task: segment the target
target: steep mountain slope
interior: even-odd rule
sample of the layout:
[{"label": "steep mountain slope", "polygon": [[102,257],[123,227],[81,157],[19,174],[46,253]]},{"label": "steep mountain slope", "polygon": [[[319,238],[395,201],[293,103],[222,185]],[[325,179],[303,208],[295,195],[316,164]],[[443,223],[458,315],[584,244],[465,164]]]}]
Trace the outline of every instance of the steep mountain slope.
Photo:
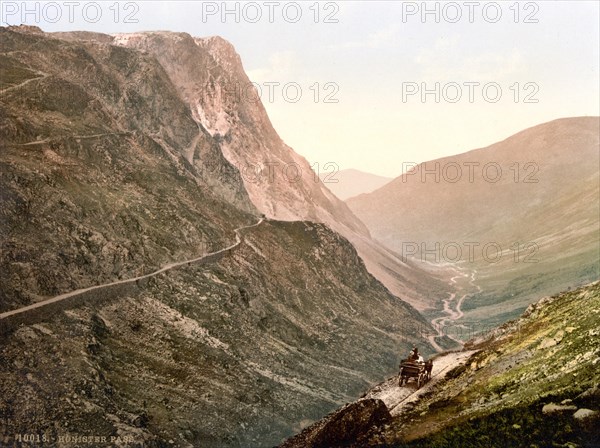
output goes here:
[{"label": "steep mountain slope", "polygon": [[346,169],[335,172],[321,173],[320,177],[325,186],[339,198],[343,200],[365,193],[369,193],[382,187],[393,179],[369,173],[354,169]]},{"label": "steep mountain slope", "polygon": [[[43,321],[0,335],[0,413],[2,420],[0,445],[12,446],[18,433],[42,433],[52,438],[73,434],[123,438],[109,445],[182,446],[271,446],[306,423],[324,414],[392,371],[399,355],[415,343],[432,352],[420,332],[431,328],[414,309],[397,298],[369,274],[351,243],[321,223],[267,221],[249,230],[240,246],[219,261],[169,271],[139,285],[140,293],[107,299],[99,295]],[[141,275],[164,265],[189,259],[231,245],[235,240],[234,228],[259,222],[259,214],[247,193],[242,175],[221,153],[223,141],[198,123],[157,58],[138,50],[111,45],[112,40],[79,32],[84,39],[56,39],[37,30],[0,28],[2,71],[0,90],[0,245],[0,311],[12,310],[68,291]]]},{"label": "steep mountain slope", "polygon": [[474,355],[466,366],[447,373],[445,381],[436,388],[409,413],[404,415],[380,435],[374,436],[372,440],[382,438],[389,441],[391,446],[462,446],[466,444],[509,447],[536,446],[571,446],[594,447],[600,443],[598,428],[600,421],[600,375],[597,367],[600,355],[597,339],[600,334],[600,284],[596,284],[544,299],[529,308],[522,318],[506,326],[475,346],[480,352]]},{"label": "steep mountain slope", "polygon": [[[415,393],[419,398],[404,406],[400,413],[377,418],[374,411],[360,413],[356,402],[334,414],[338,420],[363,422],[370,419],[374,423],[364,428],[347,447],[486,447],[561,446],[596,447],[600,442],[598,427],[600,420],[600,376],[598,367],[600,352],[597,342],[600,331],[600,284],[596,282],[577,290],[545,298],[530,306],[522,317],[469,344],[468,351],[476,350],[465,363],[445,372],[443,377],[422,393]],[[340,437],[330,426],[317,423],[309,430],[287,442],[285,448],[320,446],[309,441]],[[373,401],[373,397],[384,385],[374,387],[366,399]],[[410,384],[403,387],[414,393]]]},{"label": "steep mountain slope", "polygon": [[[147,32],[115,35],[113,44],[144,51],[155,56],[168,74],[182,97],[189,106],[196,121],[218,140],[222,151],[228,161],[239,169],[246,189],[254,206],[268,217],[283,220],[308,220],[324,223],[350,240],[356,247],[370,272],[385,284],[393,293],[419,308],[430,307],[431,296],[443,295],[449,286],[434,272],[427,272],[412,264],[403,262],[394,254],[371,239],[365,225],[348,209],[347,205],[330,192],[313,171],[307,161],[284,143],[272,126],[257,92],[244,72],[241,60],[231,44],[219,37],[195,38],[186,33]],[[78,34],[70,38],[83,38]],[[71,36],[64,32],[63,37]]]},{"label": "steep mountain slope", "polygon": [[599,156],[600,121],[597,116],[557,120],[528,129],[489,147],[422,164],[377,191],[349,199],[348,205],[367,225],[375,237],[393,249],[423,260],[440,263],[461,262],[461,267],[476,274],[476,283],[485,293],[472,289],[474,296],[465,301],[463,309],[469,312],[465,319],[477,320],[490,318],[495,323],[513,317],[537,295],[556,292],[567,287],[597,279],[599,275],[600,235],[598,216],[600,212],[599,177]]},{"label": "steep mountain slope", "polygon": [[[321,224],[268,222],[248,232],[241,247],[217,263],[198,267],[186,267],[154,279],[138,297],[129,297],[72,310],[43,323],[23,327],[2,342],[0,412],[8,417],[0,439],[9,445],[23,428],[52,438],[74,431],[80,434],[120,435],[155,447],[174,439],[176,447],[272,446],[305,424],[331,411],[393,371],[400,355],[415,343],[424,344],[416,331],[426,323],[408,305],[404,306],[364,269],[364,265],[351,244]],[[402,325],[410,335],[398,333]]]},{"label": "steep mountain slope", "polygon": [[[239,173],[223,157],[212,137],[198,127],[159,64],[135,51],[107,45],[77,45],[35,34],[15,32],[2,28],[0,32],[3,64],[1,115],[1,185],[0,230],[2,237],[0,311],[30,303],[44,297],[144,272],[173,260],[192,257],[213,244],[220,246],[233,239],[232,229],[243,223],[254,221],[257,213],[244,189]],[[183,148],[192,148],[199,165],[212,163],[231,173],[223,180],[200,171],[183,157]]]},{"label": "steep mountain slope", "polygon": [[281,140],[272,126],[257,92],[244,72],[240,58],[230,43],[218,37],[195,38],[185,33],[150,32],[146,33],[115,35],[114,44],[149,52],[156,57],[167,72],[183,98],[190,107],[196,120],[213,135],[222,140],[221,147],[226,158],[242,172],[246,188],[254,204],[267,216],[285,220],[299,220],[304,219],[331,224],[338,223],[362,234],[368,233],[363,224],[352,214],[344,203],[336,198],[319,182],[307,161],[292,150]]}]

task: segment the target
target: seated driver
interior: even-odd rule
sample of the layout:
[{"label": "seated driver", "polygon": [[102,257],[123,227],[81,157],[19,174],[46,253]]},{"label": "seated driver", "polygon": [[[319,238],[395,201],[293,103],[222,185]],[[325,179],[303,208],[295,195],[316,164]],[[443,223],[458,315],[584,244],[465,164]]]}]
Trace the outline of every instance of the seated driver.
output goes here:
[{"label": "seated driver", "polygon": [[409,360],[419,363],[424,363],[424,361],[423,357],[419,354],[418,349],[417,347],[414,347],[411,352],[410,357],[409,355]]}]

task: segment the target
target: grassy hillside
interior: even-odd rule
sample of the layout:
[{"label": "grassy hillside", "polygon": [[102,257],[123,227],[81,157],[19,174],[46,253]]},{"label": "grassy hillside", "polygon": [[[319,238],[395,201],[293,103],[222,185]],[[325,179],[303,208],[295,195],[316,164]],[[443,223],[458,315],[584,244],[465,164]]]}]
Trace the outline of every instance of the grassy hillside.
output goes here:
[{"label": "grassy hillside", "polygon": [[[529,308],[522,318],[507,324],[483,340],[476,341],[469,347],[481,350],[472,356],[467,364],[447,373],[445,380],[439,383],[408,412],[395,419],[388,427],[377,430],[358,446],[429,447],[597,447],[600,443],[600,372],[600,349],[598,343],[600,335],[600,282],[544,299]],[[591,414],[586,418],[578,418],[585,414]]]},{"label": "grassy hillside", "polygon": [[600,231],[598,220],[600,213],[600,146],[600,119],[596,117],[573,117],[548,122],[523,131],[488,147],[441,159],[425,162],[376,191],[349,199],[348,205],[367,225],[373,236],[395,250],[417,260],[435,263],[457,263],[466,272],[475,274],[473,287],[463,292],[470,295],[463,303],[464,321],[495,325],[516,317],[537,297],[558,293],[571,286],[579,286],[600,279]]}]

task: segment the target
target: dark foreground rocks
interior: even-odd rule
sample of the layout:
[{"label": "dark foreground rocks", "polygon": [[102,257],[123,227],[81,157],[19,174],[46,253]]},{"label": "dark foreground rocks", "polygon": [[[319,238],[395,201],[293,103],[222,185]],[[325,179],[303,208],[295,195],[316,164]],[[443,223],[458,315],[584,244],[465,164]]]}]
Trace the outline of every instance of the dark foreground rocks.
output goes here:
[{"label": "dark foreground rocks", "polygon": [[383,401],[376,399],[367,399],[349,404],[337,411],[330,414],[322,420],[313,424],[296,436],[286,441],[280,448],[323,448],[348,447],[354,444],[374,426],[379,427],[385,424],[391,420],[391,416]]}]

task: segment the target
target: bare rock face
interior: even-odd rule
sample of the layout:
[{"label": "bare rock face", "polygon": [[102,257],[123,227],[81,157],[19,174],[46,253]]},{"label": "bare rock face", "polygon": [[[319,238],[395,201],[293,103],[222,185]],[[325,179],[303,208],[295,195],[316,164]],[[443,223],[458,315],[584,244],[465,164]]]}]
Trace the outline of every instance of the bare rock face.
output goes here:
[{"label": "bare rock face", "polygon": [[[149,32],[115,35],[113,44],[144,51],[154,56],[162,65],[191,111],[198,125],[217,140],[224,157],[239,170],[246,190],[254,206],[268,217],[281,220],[307,220],[324,223],[350,240],[364,260],[368,270],[396,295],[419,309],[431,307],[430,299],[446,292],[447,286],[435,277],[412,264],[402,262],[397,256],[372,239],[366,227],[350,210],[347,205],[328,190],[306,160],[283,142],[271,124],[258,94],[245,73],[240,57],[230,43],[219,37],[195,38],[186,33]],[[206,164],[203,169],[213,172],[219,169]]]},{"label": "bare rock face", "polygon": [[190,107],[195,119],[207,132],[221,140],[221,148],[226,158],[243,172],[244,183],[252,201],[260,211],[270,217],[283,220],[309,220],[326,223],[336,227],[342,225],[363,234],[368,234],[366,228],[352,213],[345,204],[329,192],[315,175],[307,161],[285,145],[273,128],[257,93],[244,71],[240,58],[231,44],[219,37],[195,38],[185,33],[152,32],[116,35],[114,44],[145,51],[155,56],[167,72],[183,98]]},{"label": "bare rock face", "polygon": [[[105,300],[93,290],[83,307],[75,303],[42,321],[7,332],[0,343],[0,413],[3,417],[0,446],[13,446],[14,434],[29,431],[50,436],[73,433],[126,437],[146,446],[273,447],[306,421],[315,421],[395,370],[398,358],[412,344],[428,347],[418,330],[428,325],[413,308],[393,295],[365,269],[365,264],[350,242],[323,223],[267,221],[245,233],[236,249],[206,265],[190,265],[157,276],[140,285],[135,295],[124,292]],[[0,29],[2,73],[0,80],[0,312],[12,310],[76,289],[133,278],[170,263],[187,260],[230,246],[236,239],[235,229],[260,220],[241,173],[224,155],[223,146],[230,144],[272,145],[276,136],[258,128],[267,119],[231,102],[224,110],[236,120],[219,122],[218,108],[205,107],[206,128],[167,69],[152,55],[91,33],[42,34]],[[163,51],[194,50],[198,73],[208,72],[210,81],[241,69],[227,43],[168,34]],[[361,225],[349,215],[345,225]],[[227,122],[228,132],[213,126]],[[164,39],[160,33],[143,39]]]}]

